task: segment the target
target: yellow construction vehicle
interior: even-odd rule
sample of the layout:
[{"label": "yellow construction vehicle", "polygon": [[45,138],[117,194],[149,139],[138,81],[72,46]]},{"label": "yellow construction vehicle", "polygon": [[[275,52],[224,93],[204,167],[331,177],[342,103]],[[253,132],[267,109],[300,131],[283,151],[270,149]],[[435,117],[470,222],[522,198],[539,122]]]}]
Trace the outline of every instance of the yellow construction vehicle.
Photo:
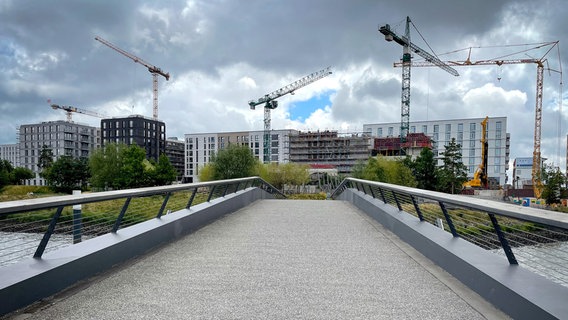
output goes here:
[{"label": "yellow construction vehicle", "polygon": [[473,179],[463,183],[464,188],[476,188],[487,189],[488,187],[487,165],[488,159],[488,151],[487,132],[487,128],[488,116],[481,123],[482,127],[481,148],[482,161],[479,165],[474,174]]}]

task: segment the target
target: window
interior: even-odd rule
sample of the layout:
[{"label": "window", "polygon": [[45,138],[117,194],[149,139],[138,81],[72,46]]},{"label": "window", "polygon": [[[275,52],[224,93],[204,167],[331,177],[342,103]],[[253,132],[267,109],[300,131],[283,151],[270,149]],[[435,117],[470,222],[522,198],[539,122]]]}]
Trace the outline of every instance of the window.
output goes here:
[{"label": "window", "polygon": [[393,127],[388,127],[388,135],[386,136],[391,137],[393,136],[393,129],[394,131]]},{"label": "window", "polygon": [[425,133],[426,135],[427,131],[427,125],[423,125],[422,128],[422,133]]},{"label": "window", "polygon": [[446,134],[449,134],[451,131],[451,124],[446,124],[445,126],[445,130]]},{"label": "window", "polygon": [[434,125],[434,130],[433,128],[434,133],[438,133],[439,131],[439,125]]},{"label": "window", "polygon": [[475,131],[476,129],[476,123],[470,123],[470,131]]},{"label": "window", "polygon": [[416,133],[416,126],[411,126],[410,129],[411,134],[412,133]]},{"label": "window", "polygon": [[377,135],[378,137],[382,137],[383,135],[383,128],[378,128],[377,131]]}]

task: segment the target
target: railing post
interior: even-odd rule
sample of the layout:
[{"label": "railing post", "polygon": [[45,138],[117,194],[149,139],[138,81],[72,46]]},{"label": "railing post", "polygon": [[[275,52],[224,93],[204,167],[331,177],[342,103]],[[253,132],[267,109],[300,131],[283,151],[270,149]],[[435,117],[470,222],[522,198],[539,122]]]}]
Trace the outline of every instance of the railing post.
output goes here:
[{"label": "railing post", "polygon": [[190,208],[195,197],[198,189],[198,187],[195,187],[191,196],[186,206],[186,209],[189,209]]},{"label": "railing post", "polygon": [[48,228],[39,244],[33,257],[36,258],[41,258],[43,254],[51,236],[52,235],[56,225],[64,207],[60,206],[58,208],[49,225]]},{"label": "railing post", "polygon": [[510,264],[518,265],[518,263],[510,246],[509,245],[507,240],[499,225],[497,220],[494,215],[495,214],[489,213],[488,213],[496,233],[502,246],[503,250],[504,250]]},{"label": "railing post", "polygon": [[164,200],[158,213],[157,218],[160,218],[162,215],[168,201],[171,194],[171,192],[168,192]]},{"label": "railing post", "polygon": [[376,199],[375,194],[373,190],[371,185],[369,185],[369,189],[372,197],[375,199],[375,197]]},{"label": "railing post", "polygon": [[225,187],[225,189],[224,189],[222,197],[225,197],[229,187],[229,184],[226,184]]},{"label": "railing post", "polygon": [[[82,239],[82,206],[83,205],[79,204],[77,205],[73,205],[73,244],[81,243]],[[73,190],[73,195],[79,195],[81,194],[81,190]]]},{"label": "railing post", "polygon": [[240,184],[240,180],[239,182],[237,182],[236,186],[235,193],[239,191]]},{"label": "railing post", "polygon": [[416,201],[415,197],[413,195],[409,195],[414,206],[420,221],[424,221],[424,217],[423,216],[420,208],[417,202]]},{"label": "railing post", "polygon": [[210,202],[211,199],[214,191],[216,187],[216,185],[212,185],[210,191],[210,192],[208,196],[207,202]]},{"label": "railing post", "polygon": [[359,184],[357,181],[355,184],[355,186],[358,192],[359,190],[360,192]]},{"label": "railing post", "polygon": [[399,210],[399,211],[403,211],[403,210],[399,201],[397,197],[395,192],[392,189],[391,191],[393,196]]},{"label": "railing post", "polygon": [[119,215],[116,220],[112,230],[111,232],[115,234],[118,230],[128,207],[132,197],[128,197],[123,206]]},{"label": "railing post", "polygon": [[384,193],[382,189],[382,188],[379,187],[379,191],[382,199],[385,204],[387,204],[387,201]]},{"label": "railing post", "polygon": [[447,222],[451,232],[454,237],[458,237],[459,235],[456,230],[450,215],[449,214],[445,205],[442,201],[439,201],[439,204],[442,211]]}]

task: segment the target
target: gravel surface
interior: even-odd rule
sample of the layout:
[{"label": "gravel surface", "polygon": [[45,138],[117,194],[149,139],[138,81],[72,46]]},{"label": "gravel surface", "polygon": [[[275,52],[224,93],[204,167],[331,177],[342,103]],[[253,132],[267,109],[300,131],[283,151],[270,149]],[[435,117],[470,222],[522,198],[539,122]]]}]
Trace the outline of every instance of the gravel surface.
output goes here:
[{"label": "gravel surface", "polygon": [[152,253],[47,300],[33,308],[12,316],[15,319],[469,319],[504,318],[504,316],[415,251],[402,243],[393,235],[347,202],[335,201],[287,200],[263,200],[258,201]]}]

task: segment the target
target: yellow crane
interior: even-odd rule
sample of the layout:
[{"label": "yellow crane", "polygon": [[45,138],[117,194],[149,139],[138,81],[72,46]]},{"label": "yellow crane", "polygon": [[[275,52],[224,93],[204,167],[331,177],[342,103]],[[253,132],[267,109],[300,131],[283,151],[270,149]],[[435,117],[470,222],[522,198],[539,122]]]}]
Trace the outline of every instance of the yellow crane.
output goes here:
[{"label": "yellow crane", "polygon": [[474,173],[473,179],[468,181],[463,184],[464,187],[469,188],[479,188],[488,189],[488,177],[487,173],[488,157],[488,149],[487,128],[488,116],[481,122],[482,127],[481,148],[481,158],[482,160],[478,167]]},{"label": "yellow crane", "polygon": [[[462,61],[445,61],[444,63],[450,66],[455,67],[494,65],[499,66],[513,64],[536,64],[537,68],[536,87],[535,122],[534,120],[534,142],[533,153],[532,178],[534,195],[537,199],[541,196],[543,187],[542,178],[541,138],[542,112],[544,66],[547,61],[546,57],[551,50],[558,45],[558,41],[546,42],[538,44],[533,48],[524,50],[521,52],[543,48],[548,48],[541,58],[513,59],[506,59],[498,58],[475,61],[471,61],[470,57],[472,48],[469,48],[469,53],[467,59]],[[439,65],[428,61],[416,61],[411,64],[414,67],[430,67]],[[403,63],[395,62],[393,67],[404,67]]]}]

